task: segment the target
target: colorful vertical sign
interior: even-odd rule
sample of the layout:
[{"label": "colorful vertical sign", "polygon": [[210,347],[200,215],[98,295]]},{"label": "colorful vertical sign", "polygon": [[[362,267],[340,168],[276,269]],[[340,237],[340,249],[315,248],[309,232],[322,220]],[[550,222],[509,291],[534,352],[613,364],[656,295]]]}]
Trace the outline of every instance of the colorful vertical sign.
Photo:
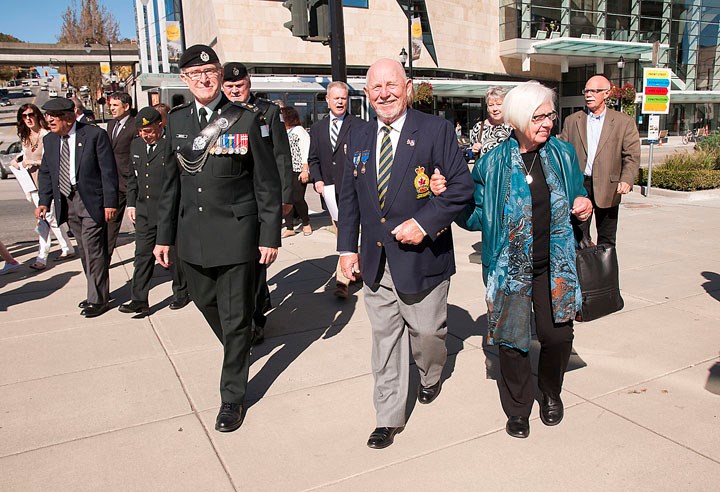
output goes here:
[{"label": "colorful vertical sign", "polygon": [[413,17],[411,26],[412,48],[411,52],[412,60],[414,61],[420,59],[423,43],[422,34],[422,30],[421,21],[419,17]]},{"label": "colorful vertical sign", "polygon": [[642,114],[668,114],[670,105],[670,92],[672,71],[667,68],[644,68],[643,79],[644,92],[642,102]]}]

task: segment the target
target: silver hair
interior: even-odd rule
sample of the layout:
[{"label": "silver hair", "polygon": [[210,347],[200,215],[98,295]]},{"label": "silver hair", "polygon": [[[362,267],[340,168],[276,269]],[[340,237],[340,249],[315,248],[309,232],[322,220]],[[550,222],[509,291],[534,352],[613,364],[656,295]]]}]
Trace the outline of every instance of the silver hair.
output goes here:
[{"label": "silver hair", "polygon": [[520,132],[524,132],[529,124],[534,113],[538,107],[545,103],[550,103],[555,110],[555,91],[543,85],[536,81],[530,81],[518,85],[508,92],[503,102],[502,110],[505,123],[507,123],[511,125]]}]

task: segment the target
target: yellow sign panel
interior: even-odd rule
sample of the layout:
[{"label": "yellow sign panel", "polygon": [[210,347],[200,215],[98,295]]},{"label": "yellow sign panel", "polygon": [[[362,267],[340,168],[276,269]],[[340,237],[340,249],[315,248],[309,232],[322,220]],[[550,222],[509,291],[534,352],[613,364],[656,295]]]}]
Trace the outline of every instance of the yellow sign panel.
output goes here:
[{"label": "yellow sign panel", "polygon": [[178,22],[167,22],[166,33],[167,40],[172,41],[179,41],[181,33]]},{"label": "yellow sign panel", "polygon": [[101,73],[105,75],[109,75],[110,73],[110,66],[108,62],[100,62],[100,69]]}]

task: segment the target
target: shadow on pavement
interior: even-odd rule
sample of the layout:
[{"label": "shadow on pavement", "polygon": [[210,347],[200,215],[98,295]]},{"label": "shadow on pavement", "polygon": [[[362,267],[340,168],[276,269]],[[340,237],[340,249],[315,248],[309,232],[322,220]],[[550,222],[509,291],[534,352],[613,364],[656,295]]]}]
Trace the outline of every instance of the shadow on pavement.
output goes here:
[{"label": "shadow on pavement", "polygon": [[716,395],[720,395],[720,362],[716,362],[709,370],[708,378],[705,387],[707,391]]},{"label": "shadow on pavement", "polygon": [[[328,273],[326,268],[318,268],[318,262],[334,266],[337,261],[337,256],[333,255],[317,260],[306,260],[283,269],[268,280],[268,285],[278,285],[272,293],[274,309],[268,315],[268,323],[265,330],[265,342],[252,348],[250,364],[271,354],[262,367],[248,383],[248,408],[264,396],[275,381],[303,352],[320,339],[328,339],[338,334],[350,320],[356,308],[358,284],[350,287],[350,297],[344,300],[334,298],[333,292],[324,288],[334,277],[334,273]],[[312,328],[300,331],[291,331],[279,334],[273,334],[273,326],[278,326],[274,319],[287,320],[288,324],[294,322],[301,325],[312,319]]]},{"label": "shadow on pavement", "polygon": [[[4,292],[0,300],[0,311],[7,311],[8,307],[45,298],[67,285],[71,278],[82,273],[78,271],[72,271],[62,273],[46,279],[26,282],[21,286],[15,289]],[[8,302],[11,297],[18,297],[17,302],[10,304]]]},{"label": "shadow on pavement", "polygon": [[701,273],[708,281],[703,283],[702,286],[708,294],[712,296],[716,300],[720,301],[720,274],[713,272],[705,271]]}]

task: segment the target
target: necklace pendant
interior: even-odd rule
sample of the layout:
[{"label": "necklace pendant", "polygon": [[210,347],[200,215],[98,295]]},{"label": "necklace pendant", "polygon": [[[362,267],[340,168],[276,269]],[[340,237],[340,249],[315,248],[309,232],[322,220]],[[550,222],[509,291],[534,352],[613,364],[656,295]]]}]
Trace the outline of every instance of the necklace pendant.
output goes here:
[{"label": "necklace pendant", "polygon": [[527,174],[525,177],[525,179],[528,185],[532,183],[533,181],[533,179],[531,175]]}]

